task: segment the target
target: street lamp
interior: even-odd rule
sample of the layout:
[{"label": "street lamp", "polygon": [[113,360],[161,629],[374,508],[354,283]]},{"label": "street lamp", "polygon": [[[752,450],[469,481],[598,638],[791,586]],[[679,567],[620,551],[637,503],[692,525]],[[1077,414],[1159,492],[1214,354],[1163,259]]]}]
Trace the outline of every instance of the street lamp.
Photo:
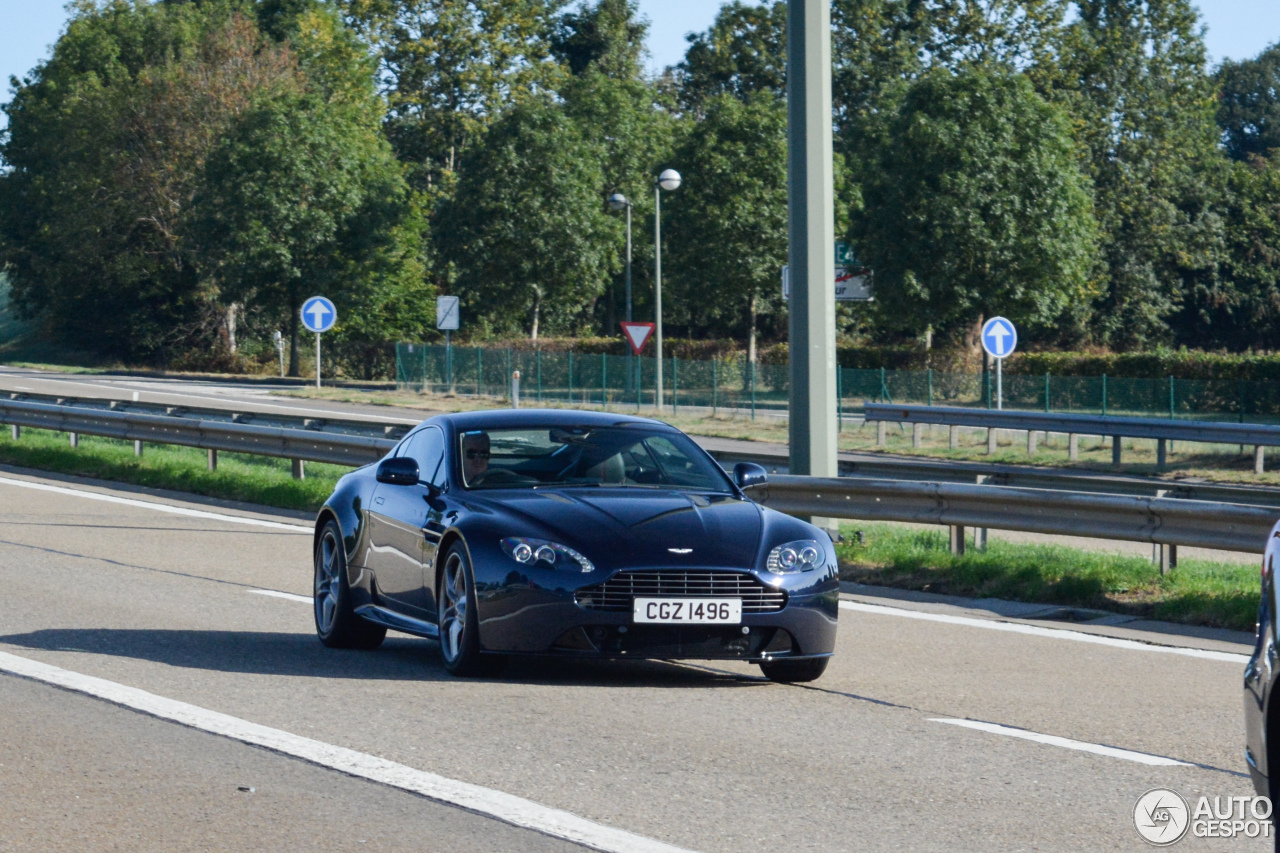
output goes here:
[{"label": "street lamp", "polygon": [[615,193],[608,198],[607,202],[610,208],[616,211],[626,209],[626,260],[625,283],[626,321],[630,323],[633,319],[632,314],[632,253],[631,222],[632,206],[630,201],[622,193]]},{"label": "street lamp", "polygon": [[[629,324],[633,319],[632,276],[632,238],[631,231],[632,205],[625,195],[618,193],[614,193],[608,198],[607,203],[612,210],[626,210],[626,257],[625,280],[625,319]],[[625,356],[626,364],[626,379],[625,386],[627,393],[632,390],[634,375],[632,356],[629,349]]]},{"label": "street lamp", "polygon": [[681,176],[675,169],[666,169],[657,178],[655,184],[655,323],[656,353],[656,400],[657,410],[660,414],[664,410],[663,387],[663,337],[661,287],[662,280],[661,273],[660,199],[662,190],[675,191],[681,184]]}]

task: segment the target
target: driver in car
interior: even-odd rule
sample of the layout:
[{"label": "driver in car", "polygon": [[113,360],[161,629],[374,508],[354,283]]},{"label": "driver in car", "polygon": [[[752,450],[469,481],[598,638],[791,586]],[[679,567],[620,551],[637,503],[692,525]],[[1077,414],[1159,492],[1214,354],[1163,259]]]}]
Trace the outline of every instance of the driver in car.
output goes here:
[{"label": "driver in car", "polygon": [[462,441],[464,481],[468,484],[472,484],[489,470],[490,454],[490,436],[484,432],[473,432],[464,434]]}]

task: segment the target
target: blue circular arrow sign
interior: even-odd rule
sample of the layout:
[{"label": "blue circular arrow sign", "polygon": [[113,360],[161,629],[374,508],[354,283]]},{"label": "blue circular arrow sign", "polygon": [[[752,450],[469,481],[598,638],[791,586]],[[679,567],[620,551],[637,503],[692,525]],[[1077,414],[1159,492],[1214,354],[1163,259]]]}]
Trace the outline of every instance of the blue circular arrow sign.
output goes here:
[{"label": "blue circular arrow sign", "polygon": [[997,316],[987,321],[984,325],[981,332],[981,344],[988,354],[997,359],[1002,359],[1010,355],[1016,349],[1017,337],[1016,329],[1012,323],[1005,318]]},{"label": "blue circular arrow sign", "polygon": [[304,326],[308,331],[319,333],[328,331],[335,325],[337,316],[334,304],[328,299],[322,296],[313,296],[304,303],[301,310],[301,319]]}]

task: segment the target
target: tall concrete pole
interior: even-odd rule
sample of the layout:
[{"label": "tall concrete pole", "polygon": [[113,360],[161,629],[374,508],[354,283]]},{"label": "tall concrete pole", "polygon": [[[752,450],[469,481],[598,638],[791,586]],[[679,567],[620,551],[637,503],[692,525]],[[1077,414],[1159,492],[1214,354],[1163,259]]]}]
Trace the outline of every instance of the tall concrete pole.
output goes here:
[{"label": "tall concrete pole", "polygon": [[[790,468],[792,474],[837,477],[835,304],[834,299],[834,213],[830,31],[830,0],[788,0],[788,150],[790,295],[789,320],[790,390],[789,412]],[[834,520],[812,519],[817,525],[834,531]]]}]

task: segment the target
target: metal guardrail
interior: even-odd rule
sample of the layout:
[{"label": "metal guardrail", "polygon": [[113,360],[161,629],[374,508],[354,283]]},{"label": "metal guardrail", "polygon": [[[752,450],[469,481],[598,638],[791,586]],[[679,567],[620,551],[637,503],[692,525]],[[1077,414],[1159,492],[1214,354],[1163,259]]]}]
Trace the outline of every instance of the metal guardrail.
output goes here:
[{"label": "metal guardrail", "polygon": [[[1165,480],[1151,477],[1117,475],[1011,464],[901,458],[863,454],[843,453],[839,462],[840,477],[994,485],[1026,488],[1234,503],[1280,508],[1280,489],[1271,487],[1205,482]],[[786,453],[713,449],[711,454],[726,467],[741,461],[759,464],[785,475],[790,461]]]},{"label": "metal guardrail", "polygon": [[1271,425],[1061,413],[879,403],[866,402],[865,420],[1039,431],[1091,435],[1176,440],[1209,443],[1280,446],[1280,426]]},{"label": "metal guardrail", "polygon": [[412,424],[381,421],[375,418],[332,418],[309,415],[293,415],[276,412],[255,410],[245,406],[221,407],[176,405],[109,397],[96,397],[42,394],[30,392],[5,392],[9,402],[42,403],[68,409],[96,411],[124,412],[220,423],[251,424],[292,429],[399,439],[412,428]]},{"label": "metal guardrail", "polygon": [[348,465],[363,465],[377,460],[395,445],[397,439],[346,433],[263,425],[231,420],[214,420],[109,409],[96,409],[63,404],[8,400],[0,402],[0,422],[12,425],[146,442],[187,446],[213,450]]},{"label": "metal guardrail", "polygon": [[[898,477],[934,474],[957,463],[884,460],[852,463],[863,475],[830,479],[774,474],[765,488],[752,494],[763,504],[788,513],[825,517],[924,523],[959,528],[969,526],[1261,553],[1280,508],[1182,497],[1100,493],[1098,478],[1081,490],[947,482],[867,477],[873,470],[886,470]],[[375,461],[392,448],[406,427],[367,421],[318,420],[213,410],[220,418],[199,417],[197,410],[150,405],[151,411],[128,411],[139,403],[101,400],[93,407],[63,397],[54,402],[0,399],[0,423],[113,438],[346,465],[362,465]],[[1017,473],[1016,466],[995,466],[1010,469],[1026,483],[1037,477],[1054,485],[1088,479],[1088,475],[1062,475],[1043,469]],[[1102,478],[1104,487],[1143,489],[1140,478]],[[307,428],[247,422],[260,417],[307,423]],[[721,450],[721,459],[744,456]],[[1232,489],[1205,484],[1195,489]],[[1161,482],[1148,480],[1145,489]]]},{"label": "metal guardrail", "polygon": [[905,522],[958,527],[971,526],[1049,534],[1189,546],[1261,554],[1279,513],[1272,508],[1165,498],[1094,494],[996,486],[847,478],[832,479],[777,475],[751,494],[760,503],[783,512],[820,517]]},{"label": "metal guardrail", "polygon": [[865,421],[878,423],[878,443],[884,444],[884,427],[887,422],[948,425],[953,429],[960,427],[976,427],[989,429],[988,450],[994,452],[994,430],[1005,429],[1027,431],[1029,438],[1029,453],[1034,447],[1034,436],[1039,432],[1065,433],[1071,437],[1071,458],[1075,459],[1077,451],[1076,436],[1081,435],[1112,436],[1112,463],[1119,466],[1121,459],[1121,438],[1144,438],[1157,440],[1157,466],[1165,466],[1167,442],[1176,440],[1202,443],[1252,445],[1254,449],[1254,471],[1263,473],[1265,461],[1264,447],[1280,446],[1280,426],[1252,423],[1235,423],[1079,414],[877,403],[867,402],[865,406]]}]

